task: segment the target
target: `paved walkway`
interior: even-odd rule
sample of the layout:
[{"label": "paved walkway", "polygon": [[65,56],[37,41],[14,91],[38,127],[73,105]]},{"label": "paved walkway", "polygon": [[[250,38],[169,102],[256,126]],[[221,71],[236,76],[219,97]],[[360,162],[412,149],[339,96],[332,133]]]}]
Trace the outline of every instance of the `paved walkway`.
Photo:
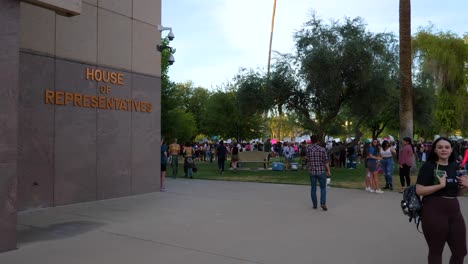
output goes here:
[{"label": "paved walkway", "polygon": [[[427,249],[423,235],[417,232],[414,223],[410,223],[402,214],[399,205],[401,195],[397,193],[373,194],[358,190],[329,188],[328,206],[330,211],[313,210],[310,202],[308,186],[230,182],[178,179],[167,179],[168,192],[158,193],[24,212],[19,214],[19,249],[0,254],[0,264],[42,263],[47,264],[142,264],[148,263],[177,264],[236,264],[259,263],[271,264],[334,263],[364,264],[377,263],[425,263]],[[468,199],[460,198],[464,215],[468,215]],[[449,251],[446,247],[444,263],[448,263]]]}]

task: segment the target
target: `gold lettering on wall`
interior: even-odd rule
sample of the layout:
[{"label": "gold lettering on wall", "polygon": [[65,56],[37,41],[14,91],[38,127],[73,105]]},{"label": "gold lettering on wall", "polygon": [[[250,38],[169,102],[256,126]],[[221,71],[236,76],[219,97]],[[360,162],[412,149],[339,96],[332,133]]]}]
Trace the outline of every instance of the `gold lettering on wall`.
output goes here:
[{"label": "gold lettering on wall", "polygon": [[121,73],[110,71],[91,68],[86,67],[85,72],[86,80],[91,80],[99,82],[110,83],[119,85],[123,85],[124,83],[123,78],[123,74]]},{"label": "gold lettering on wall", "polygon": [[71,105],[75,107],[94,108],[114,110],[119,110],[131,112],[141,112],[152,113],[152,102],[147,102],[139,101],[131,99],[126,99],[91,95],[76,93],[72,93],[60,91],[54,91],[46,89],[44,93],[44,98],[45,104],[66,105]]},{"label": "gold lettering on wall", "polygon": [[44,103],[54,105],[70,105],[74,107],[92,108],[116,110],[132,112],[141,112],[152,113],[152,103],[132,99],[109,97],[111,90],[111,86],[108,84],[124,85],[124,74],[117,72],[86,67],[85,70],[85,79],[97,82],[108,83],[103,85],[101,83],[99,86],[100,95],[96,95],[59,91],[55,91],[46,89],[44,92]]}]

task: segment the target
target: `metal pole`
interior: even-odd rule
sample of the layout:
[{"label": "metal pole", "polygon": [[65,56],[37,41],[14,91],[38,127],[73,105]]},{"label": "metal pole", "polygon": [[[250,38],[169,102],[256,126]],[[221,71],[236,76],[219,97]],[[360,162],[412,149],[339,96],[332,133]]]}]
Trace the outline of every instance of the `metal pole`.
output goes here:
[{"label": "metal pole", "polygon": [[[270,80],[270,74],[271,56],[272,46],[274,27],[274,22],[276,11],[276,0],[274,0],[272,18],[271,23],[270,38],[269,47],[267,73],[267,91],[269,90]],[[264,118],[264,123],[265,121],[264,128],[264,136],[267,137],[267,116],[268,111],[265,111]]]},{"label": "metal pole", "polygon": [[269,82],[270,74],[271,54],[272,49],[272,45],[274,28],[274,24],[276,9],[276,0],[274,0],[273,10],[271,24],[270,40],[269,45],[268,65],[267,70],[267,78]]}]

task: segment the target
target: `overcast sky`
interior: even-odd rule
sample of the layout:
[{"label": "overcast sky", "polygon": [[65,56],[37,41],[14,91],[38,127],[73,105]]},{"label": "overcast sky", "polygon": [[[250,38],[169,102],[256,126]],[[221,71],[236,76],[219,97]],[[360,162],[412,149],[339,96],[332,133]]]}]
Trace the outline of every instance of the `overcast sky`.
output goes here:
[{"label": "overcast sky", "polygon": [[[170,45],[176,49],[175,64],[170,67],[169,73],[171,80],[178,82],[193,81],[196,86],[213,89],[231,80],[240,68],[266,69],[268,54],[273,0],[168,0],[162,2],[162,25],[173,28],[175,38]],[[293,33],[301,28],[310,16],[311,11],[315,11],[318,16],[326,20],[333,19],[353,18],[359,16],[363,18],[372,32],[391,32],[398,33],[398,0],[329,0],[325,1],[313,0],[277,0],[275,25],[272,49],[281,53],[292,52],[294,48]],[[468,0],[411,0],[412,6],[412,33],[416,32],[419,27],[434,24],[438,30],[451,31],[461,36],[468,32]],[[163,31],[162,37],[167,36],[167,31]]]}]

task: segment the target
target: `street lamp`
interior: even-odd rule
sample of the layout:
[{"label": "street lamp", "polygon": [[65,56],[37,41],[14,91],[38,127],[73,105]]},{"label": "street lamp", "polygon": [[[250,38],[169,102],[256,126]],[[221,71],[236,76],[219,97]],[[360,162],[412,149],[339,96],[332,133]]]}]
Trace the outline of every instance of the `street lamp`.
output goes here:
[{"label": "street lamp", "polygon": [[349,127],[352,126],[352,121],[350,121],[346,120],[345,122],[346,134],[348,140],[348,138],[350,139],[349,131]]}]

